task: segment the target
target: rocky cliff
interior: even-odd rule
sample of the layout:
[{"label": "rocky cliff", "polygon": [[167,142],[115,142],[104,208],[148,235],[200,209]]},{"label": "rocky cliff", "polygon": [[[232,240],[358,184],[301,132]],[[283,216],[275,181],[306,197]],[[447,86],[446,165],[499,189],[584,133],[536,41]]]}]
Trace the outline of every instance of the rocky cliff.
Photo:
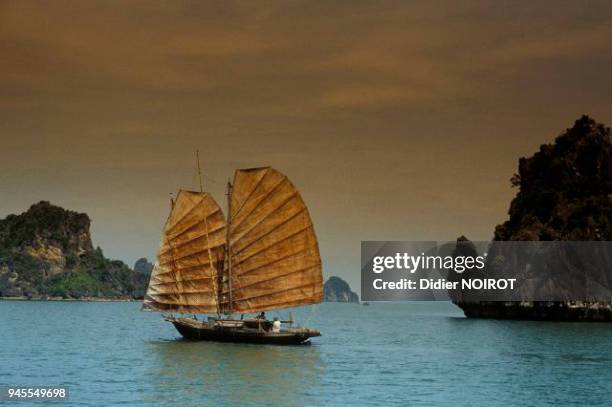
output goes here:
[{"label": "rocky cliff", "polygon": [[[532,157],[519,159],[518,173],[511,178],[512,185],[519,188],[509,207],[509,220],[495,228],[494,241],[599,241],[612,240],[612,143],[610,129],[583,115],[573,126],[558,136],[553,144],[544,144]],[[612,302],[516,302],[470,303],[455,301],[468,317],[555,320],[603,320],[612,321]],[[471,250],[463,239],[457,249]]]},{"label": "rocky cliff", "polygon": [[342,279],[338,277],[332,276],[325,282],[324,287],[324,298],[326,302],[342,302],[359,303],[359,297],[355,292],[351,291],[350,287],[348,283]]},{"label": "rocky cliff", "polygon": [[86,214],[69,211],[45,201],[42,201],[30,207],[28,211],[19,215],[11,215],[0,221],[0,297],[17,297],[40,298],[55,297],[72,298],[95,297],[122,298],[135,298],[143,296],[147,281],[146,275],[136,273],[120,261],[106,259],[100,248],[93,249],[90,233],[90,219]]}]

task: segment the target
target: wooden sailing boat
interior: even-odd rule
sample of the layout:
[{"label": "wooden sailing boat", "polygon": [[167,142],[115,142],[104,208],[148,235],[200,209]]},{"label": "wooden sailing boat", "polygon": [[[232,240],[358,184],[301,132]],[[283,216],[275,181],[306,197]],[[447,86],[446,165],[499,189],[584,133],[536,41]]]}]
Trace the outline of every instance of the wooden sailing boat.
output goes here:
[{"label": "wooden sailing boat", "polygon": [[[171,211],[164,228],[161,244],[142,307],[151,311],[187,314],[214,314],[204,320],[170,315],[164,316],[185,337],[191,339],[221,341],[284,344],[302,343],[321,334],[316,330],[292,327],[293,321],[270,321],[264,318],[264,311],[281,309],[317,303],[323,300],[322,269],[317,240],[309,212],[298,191],[286,176],[271,167],[236,170],[233,183],[228,182],[227,197],[227,220],[214,198],[207,192],[180,191],[173,202]],[[244,314],[261,313],[257,318],[244,318]],[[240,318],[234,318],[234,314],[242,314]]]}]

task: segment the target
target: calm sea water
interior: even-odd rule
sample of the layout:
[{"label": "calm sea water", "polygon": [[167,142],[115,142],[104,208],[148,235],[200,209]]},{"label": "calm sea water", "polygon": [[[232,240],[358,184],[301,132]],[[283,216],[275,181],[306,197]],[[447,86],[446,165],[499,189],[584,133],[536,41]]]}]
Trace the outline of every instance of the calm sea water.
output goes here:
[{"label": "calm sea water", "polygon": [[324,336],[314,339],[312,346],[284,347],[183,341],[175,329],[156,314],[140,312],[138,303],[18,302],[0,301],[0,385],[64,385],[70,388],[70,400],[52,405],[91,406],[223,406],[276,405],[299,406],[403,405],[418,406],[441,405],[465,406],[518,405],[612,405],[612,324],[543,323],[510,321],[467,320],[451,303],[374,304],[369,307],[349,304],[325,304],[293,314],[310,326],[320,329]]}]

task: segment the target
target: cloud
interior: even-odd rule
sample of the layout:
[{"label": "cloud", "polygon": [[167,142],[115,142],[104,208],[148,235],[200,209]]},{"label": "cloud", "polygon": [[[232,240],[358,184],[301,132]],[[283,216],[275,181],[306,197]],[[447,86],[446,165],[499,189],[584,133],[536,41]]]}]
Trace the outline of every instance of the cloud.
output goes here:
[{"label": "cloud", "polygon": [[609,23],[569,30],[560,30],[543,35],[511,40],[508,44],[492,52],[484,61],[499,63],[532,63],[539,60],[554,59],[574,59],[602,52],[608,52],[612,35],[612,27]]},{"label": "cloud", "polygon": [[415,100],[420,98],[404,93],[401,88],[390,86],[379,86],[381,85],[365,86],[355,85],[337,89],[324,93],[321,97],[320,102],[323,107],[378,107],[400,103],[411,99]]}]

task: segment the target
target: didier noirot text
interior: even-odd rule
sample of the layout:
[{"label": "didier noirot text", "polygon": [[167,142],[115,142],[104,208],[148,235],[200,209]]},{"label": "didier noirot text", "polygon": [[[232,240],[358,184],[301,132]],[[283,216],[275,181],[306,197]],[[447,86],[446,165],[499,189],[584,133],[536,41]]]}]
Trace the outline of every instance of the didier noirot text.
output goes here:
[{"label": "didier noirot text", "polygon": [[[403,270],[408,271],[412,274],[420,270],[447,270],[460,274],[468,270],[476,269],[480,270],[484,269],[487,252],[480,256],[446,256],[421,254],[416,256],[404,252],[389,256],[376,256],[372,258],[372,273],[380,274],[388,270]],[[373,280],[373,288],[377,290],[435,290],[478,289],[497,290],[514,289],[516,278],[501,279],[479,278],[463,279],[459,281],[448,281],[443,278],[436,279],[428,278],[422,278],[417,281],[404,278],[394,281],[384,281],[381,277]]]}]

